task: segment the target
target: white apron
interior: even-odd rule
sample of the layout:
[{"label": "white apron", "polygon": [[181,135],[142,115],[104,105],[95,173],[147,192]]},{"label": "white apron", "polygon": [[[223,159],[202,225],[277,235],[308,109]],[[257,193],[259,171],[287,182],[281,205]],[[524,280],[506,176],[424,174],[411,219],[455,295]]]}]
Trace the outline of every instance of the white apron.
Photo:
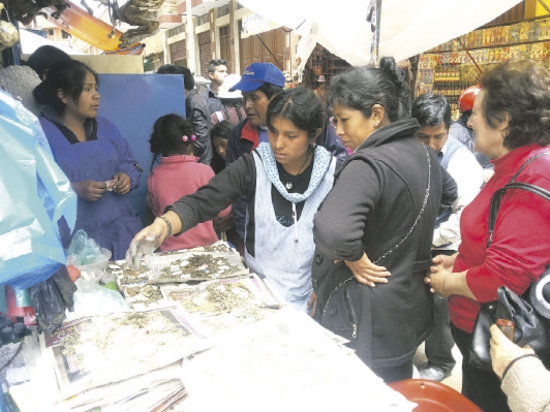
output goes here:
[{"label": "white apron", "polygon": [[259,275],[266,278],[288,302],[305,311],[312,290],[311,273],[312,261],[315,247],[313,239],[313,217],[322,201],[331,189],[333,185],[336,159],[332,158],[330,165],[319,185],[306,200],[299,220],[287,228],[277,221],[272,200],[272,184],[267,175],[261,158],[257,153],[253,152],[256,169],[255,216],[255,256],[253,257],[245,249],[245,260],[250,269]]}]

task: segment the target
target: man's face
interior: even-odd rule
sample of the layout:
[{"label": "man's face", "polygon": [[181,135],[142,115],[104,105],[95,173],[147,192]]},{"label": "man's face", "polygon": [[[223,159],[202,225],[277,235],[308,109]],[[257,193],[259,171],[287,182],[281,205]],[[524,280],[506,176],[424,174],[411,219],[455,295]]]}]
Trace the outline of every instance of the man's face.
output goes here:
[{"label": "man's face", "polygon": [[211,79],[213,84],[214,84],[218,87],[222,85],[224,81],[228,74],[227,71],[227,66],[223,65],[218,65],[220,66],[217,66],[214,72],[210,72],[209,75]]},{"label": "man's face", "polygon": [[422,127],[418,130],[416,134],[417,138],[425,144],[433,149],[436,154],[440,152],[444,145],[448,137],[449,129],[447,129],[445,123],[443,122],[439,124],[434,126],[426,126]]},{"label": "man's face", "polygon": [[270,99],[261,91],[256,90],[251,92],[243,92],[243,102],[245,111],[250,124],[256,127],[266,125],[266,119],[267,109]]}]

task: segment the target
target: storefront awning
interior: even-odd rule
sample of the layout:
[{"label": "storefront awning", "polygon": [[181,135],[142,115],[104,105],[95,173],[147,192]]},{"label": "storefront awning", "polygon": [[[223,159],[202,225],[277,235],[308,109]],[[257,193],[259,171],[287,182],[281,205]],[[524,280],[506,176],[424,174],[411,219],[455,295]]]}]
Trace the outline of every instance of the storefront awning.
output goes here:
[{"label": "storefront awning", "polygon": [[[522,0],[472,0],[383,0],[381,10],[381,27],[379,49],[379,56],[393,56],[399,61],[415,55],[486,24]],[[332,53],[344,59],[353,65],[363,65],[370,62],[371,28],[366,19],[370,0],[348,0],[337,2],[333,0],[279,0],[274,8],[272,3],[261,0],[238,0],[246,7],[267,19],[287,27],[297,29],[302,38],[298,53],[304,63],[316,43],[320,43]]]},{"label": "storefront awning", "polygon": [[281,27],[281,25],[277,23],[271,21],[265,18],[258,14],[254,14],[244,17],[242,20],[242,25],[241,38],[245,38]]}]

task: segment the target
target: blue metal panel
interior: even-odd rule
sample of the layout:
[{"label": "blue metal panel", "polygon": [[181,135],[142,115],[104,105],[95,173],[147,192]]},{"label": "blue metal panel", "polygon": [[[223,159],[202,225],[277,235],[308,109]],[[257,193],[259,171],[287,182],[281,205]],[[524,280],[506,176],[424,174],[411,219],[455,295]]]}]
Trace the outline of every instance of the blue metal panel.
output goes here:
[{"label": "blue metal panel", "polygon": [[166,114],[173,113],[185,116],[185,101],[183,76],[179,75],[133,74],[99,74],[100,83],[99,92],[101,96],[99,115],[111,120],[119,129],[122,134],[127,140],[134,156],[144,170],[141,179],[139,188],[129,193],[128,196],[132,204],[143,220],[145,212],[145,198],[147,194],[147,176],[150,169],[152,158],[149,141],[154,123],[158,118]]}]

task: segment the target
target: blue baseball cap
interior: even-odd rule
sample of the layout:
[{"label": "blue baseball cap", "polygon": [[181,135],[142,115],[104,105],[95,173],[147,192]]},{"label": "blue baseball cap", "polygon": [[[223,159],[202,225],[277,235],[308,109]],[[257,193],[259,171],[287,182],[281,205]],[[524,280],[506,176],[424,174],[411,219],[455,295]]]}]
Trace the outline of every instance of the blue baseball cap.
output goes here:
[{"label": "blue baseball cap", "polygon": [[253,63],[245,69],[239,82],[229,89],[229,91],[240,90],[244,92],[251,92],[261,87],[264,83],[268,83],[284,88],[285,84],[285,77],[281,70],[271,63]]}]

